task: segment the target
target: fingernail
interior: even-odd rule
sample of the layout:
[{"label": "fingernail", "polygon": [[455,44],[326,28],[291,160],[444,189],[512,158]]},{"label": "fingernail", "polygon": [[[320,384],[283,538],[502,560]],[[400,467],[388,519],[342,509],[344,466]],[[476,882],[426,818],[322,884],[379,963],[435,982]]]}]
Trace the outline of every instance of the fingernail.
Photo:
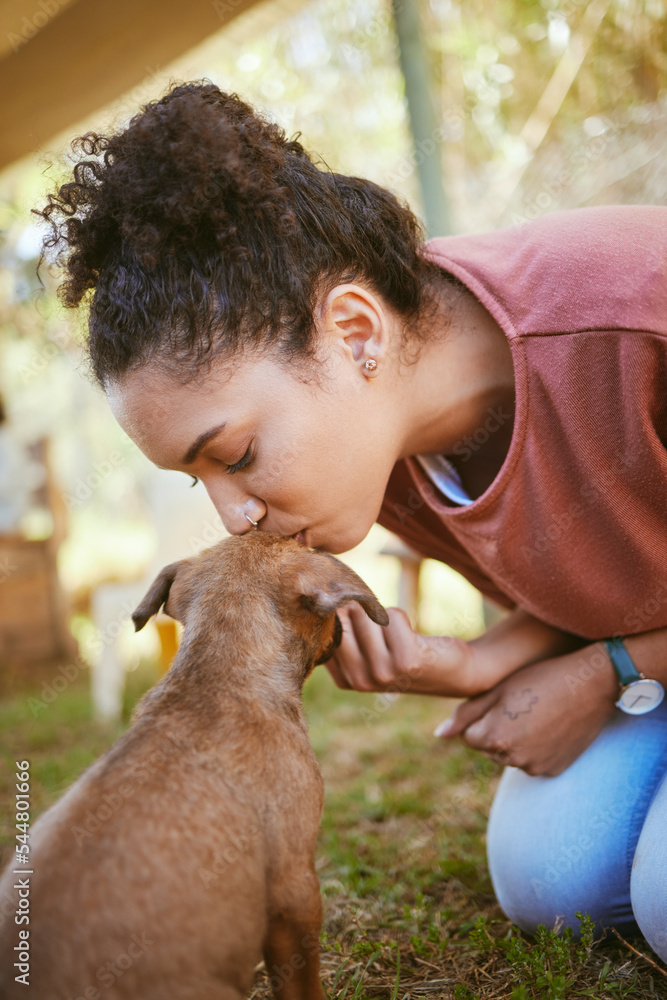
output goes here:
[{"label": "fingernail", "polygon": [[447,736],[453,727],[453,722],[451,719],[447,719],[438,725],[433,734],[436,737],[440,737]]}]

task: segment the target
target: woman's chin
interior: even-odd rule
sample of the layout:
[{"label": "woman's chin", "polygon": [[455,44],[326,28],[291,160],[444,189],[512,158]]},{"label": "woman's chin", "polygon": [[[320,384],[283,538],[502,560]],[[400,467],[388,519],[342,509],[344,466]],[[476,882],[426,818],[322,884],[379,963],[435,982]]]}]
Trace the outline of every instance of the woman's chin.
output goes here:
[{"label": "woman's chin", "polygon": [[311,546],[319,550],[335,555],[343,554],[350,551],[362,542],[368,533],[369,529],[363,532],[342,531],[331,535],[323,540],[315,538],[310,542]]}]

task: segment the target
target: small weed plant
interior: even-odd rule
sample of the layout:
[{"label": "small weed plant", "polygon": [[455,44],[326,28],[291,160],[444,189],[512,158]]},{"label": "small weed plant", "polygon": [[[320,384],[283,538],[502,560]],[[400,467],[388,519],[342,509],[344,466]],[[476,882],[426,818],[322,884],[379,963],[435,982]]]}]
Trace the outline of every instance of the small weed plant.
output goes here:
[{"label": "small weed plant", "polygon": [[[611,961],[606,961],[599,973],[599,979],[596,988],[582,987],[581,983],[591,956],[596,926],[590,916],[578,912],[576,916],[580,924],[578,941],[571,927],[549,929],[540,924],[533,941],[528,941],[512,928],[502,937],[493,936],[487,917],[479,916],[469,936],[470,944],[480,953],[503,952],[516,979],[509,1000],[571,1000],[575,998],[621,998],[634,996],[637,973],[630,977],[609,979],[613,967]],[[477,1000],[467,987],[457,987],[461,992],[454,991],[455,1000]]]}]

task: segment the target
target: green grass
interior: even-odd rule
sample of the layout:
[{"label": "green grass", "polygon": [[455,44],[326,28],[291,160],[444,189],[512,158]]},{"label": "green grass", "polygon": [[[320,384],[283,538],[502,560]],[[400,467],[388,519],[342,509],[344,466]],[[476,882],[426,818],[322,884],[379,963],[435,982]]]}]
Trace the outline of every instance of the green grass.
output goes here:
[{"label": "green grass", "polygon": [[[581,941],[544,929],[533,941],[507,922],[495,900],[486,865],[484,843],[486,816],[501,769],[462,745],[434,740],[432,730],[450,709],[443,700],[405,696],[397,700],[338,691],[321,667],[307,683],[304,698],[311,738],[325,777],[326,798],[317,859],[325,912],[321,944],[322,980],[329,1000],[360,1000],[377,997],[399,1000],[424,996],[457,1000],[565,1000],[572,998],[667,1000],[667,974],[641,938],[630,942],[646,959],[618,940],[593,943],[589,927]],[[0,703],[0,859],[7,861],[13,845],[11,820],[14,760],[30,758],[33,781],[33,819],[61,794],[76,777],[112,743],[127,725],[133,704],[156,677],[149,664],[128,675],[123,721],[115,727],[92,723],[86,675],[80,676],[36,717],[25,694]],[[252,996],[258,1000],[270,997],[267,976],[259,971]]]}]

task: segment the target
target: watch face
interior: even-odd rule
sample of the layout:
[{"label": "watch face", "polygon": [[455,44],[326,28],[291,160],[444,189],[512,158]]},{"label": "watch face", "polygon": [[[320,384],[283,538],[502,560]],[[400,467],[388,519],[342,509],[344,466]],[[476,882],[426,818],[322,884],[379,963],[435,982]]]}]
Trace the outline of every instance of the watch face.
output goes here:
[{"label": "watch face", "polygon": [[665,691],[662,685],[657,681],[649,679],[641,679],[631,683],[626,687],[617,703],[618,707],[628,714],[637,715],[645,714],[658,706],[662,701],[665,695]]}]

